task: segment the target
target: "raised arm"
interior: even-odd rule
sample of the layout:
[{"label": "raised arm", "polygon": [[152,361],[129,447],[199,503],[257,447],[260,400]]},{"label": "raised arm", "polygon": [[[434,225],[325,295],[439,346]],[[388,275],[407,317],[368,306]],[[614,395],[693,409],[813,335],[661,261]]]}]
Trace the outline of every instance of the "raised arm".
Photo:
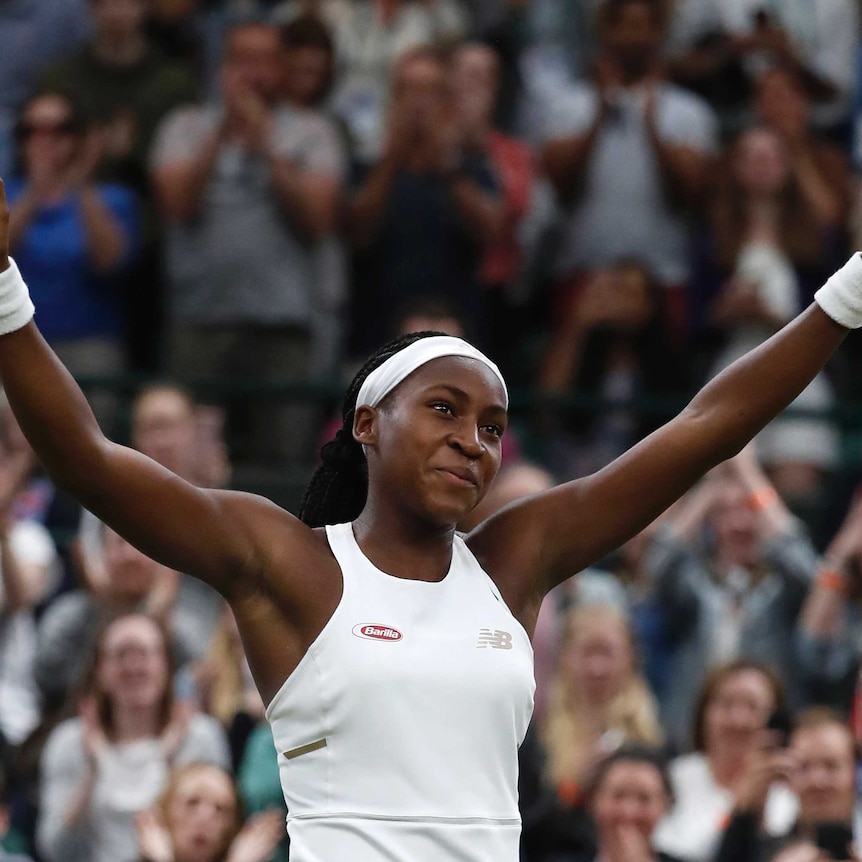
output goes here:
[{"label": "raised arm", "polygon": [[231,598],[239,584],[261,573],[260,535],[275,520],[298,533],[308,530],[264,500],[236,493],[205,491],[192,486],[139,453],[108,441],[102,434],[80,389],[43,339],[33,322],[25,323],[32,307],[23,286],[16,288],[7,254],[8,209],[0,182],[0,332],[0,375],[12,409],[23,431],[55,483],[80,500],[83,505],[149,555],[172,568],[194,574]]},{"label": "raised arm", "polygon": [[862,258],[858,254],[818,292],[818,302],[829,309],[829,316],[816,303],[752,353],[743,357],[706,385],[678,416],[593,476],[567,483],[501,512],[470,538],[472,544],[515,602],[526,608],[540,594],[600,558],[645,527],[715,465],[739,452],[744,445],[800,393],[848,334],[833,316],[853,327],[862,325]]}]

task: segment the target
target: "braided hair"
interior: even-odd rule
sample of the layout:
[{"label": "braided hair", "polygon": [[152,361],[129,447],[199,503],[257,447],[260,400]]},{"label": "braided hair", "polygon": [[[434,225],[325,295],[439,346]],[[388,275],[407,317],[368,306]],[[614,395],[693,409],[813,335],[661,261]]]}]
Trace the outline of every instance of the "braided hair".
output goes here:
[{"label": "braided hair", "polygon": [[385,344],[374,353],[358,371],[348,388],[342,406],[342,425],[333,439],[323,446],[320,453],[322,462],[313,475],[300,505],[299,516],[304,523],[312,527],[353,521],[361,512],[366,502],[368,487],[367,463],[362,447],[353,437],[353,426],[357,397],[366,377],[391,357],[420,339],[446,334],[434,331],[425,331],[402,336]]}]

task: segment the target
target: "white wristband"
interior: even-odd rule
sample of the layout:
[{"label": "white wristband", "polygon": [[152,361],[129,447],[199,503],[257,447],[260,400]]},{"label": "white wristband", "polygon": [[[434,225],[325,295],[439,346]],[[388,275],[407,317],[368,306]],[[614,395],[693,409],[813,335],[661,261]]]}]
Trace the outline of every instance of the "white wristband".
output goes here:
[{"label": "white wristband", "polygon": [[837,323],[849,329],[856,329],[862,327],[862,253],[856,252],[846,264],[831,276],[823,286],[815,294],[814,298],[824,312]]},{"label": "white wristband", "polygon": [[22,277],[14,260],[10,256],[8,268],[0,273],[0,335],[4,335],[22,328],[32,319],[35,311],[27,286]]}]

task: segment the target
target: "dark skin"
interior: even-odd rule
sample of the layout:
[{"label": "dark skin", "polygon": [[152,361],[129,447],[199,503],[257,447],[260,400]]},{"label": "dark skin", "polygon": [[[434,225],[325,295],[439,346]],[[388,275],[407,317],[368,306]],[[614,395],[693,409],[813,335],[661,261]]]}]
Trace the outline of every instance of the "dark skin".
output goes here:
[{"label": "dark skin", "polygon": [[[32,324],[0,338],[0,376],[20,426],[54,481],[131,543],[169,568],[189,573],[218,589],[233,608],[255,679],[265,702],[269,702],[333,614],[342,593],[342,576],[322,529],[311,529],[268,500],[249,494],[196,488],[139,453],[109,441],[102,434],[79,388]],[[553,587],[640,531],[714,465],[732,455],[804,388],[848,332],[814,305],[781,332],[710,383],[681,414],[602,471],[508,506],[469,534],[467,544],[499,588],[513,614],[532,634],[542,596]],[[364,406],[355,411],[354,437],[367,448],[369,467],[369,500],[353,527],[361,549],[376,566],[394,577],[440,581],[449,569],[456,523],[485,495],[500,465],[500,437],[507,421],[502,387],[486,366],[469,359],[447,357],[431,361],[408,377],[376,408]],[[0,271],[7,269],[8,210],[0,184]]]}]

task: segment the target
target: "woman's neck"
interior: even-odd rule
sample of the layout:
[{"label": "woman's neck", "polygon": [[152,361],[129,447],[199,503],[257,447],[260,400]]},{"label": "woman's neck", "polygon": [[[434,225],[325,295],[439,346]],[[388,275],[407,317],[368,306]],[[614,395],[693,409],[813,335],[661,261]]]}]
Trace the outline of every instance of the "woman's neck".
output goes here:
[{"label": "woman's neck", "polygon": [[706,755],[713,778],[720,787],[730,790],[734,789],[741,778],[746,768],[747,758],[747,750],[728,749],[724,751]]},{"label": "woman's neck", "polygon": [[135,707],[125,708],[115,705],[113,712],[113,723],[114,727],[113,740],[116,743],[133,742],[143,739],[155,737],[159,735],[158,707],[145,708]]},{"label": "woman's neck", "polygon": [[379,569],[393,576],[433,582],[442,580],[448,572],[452,557],[452,545],[455,529],[454,525],[435,527],[408,516],[402,511],[390,511],[387,516],[381,516],[379,507],[369,503],[353,524],[353,532],[362,552]]},{"label": "woman's neck", "polygon": [[746,238],[747,242],[756,242],[776,246],[780,246],[780,206],[772,196],[767,197],[755,197],[749,201],[747,209],[747,217]]}]

